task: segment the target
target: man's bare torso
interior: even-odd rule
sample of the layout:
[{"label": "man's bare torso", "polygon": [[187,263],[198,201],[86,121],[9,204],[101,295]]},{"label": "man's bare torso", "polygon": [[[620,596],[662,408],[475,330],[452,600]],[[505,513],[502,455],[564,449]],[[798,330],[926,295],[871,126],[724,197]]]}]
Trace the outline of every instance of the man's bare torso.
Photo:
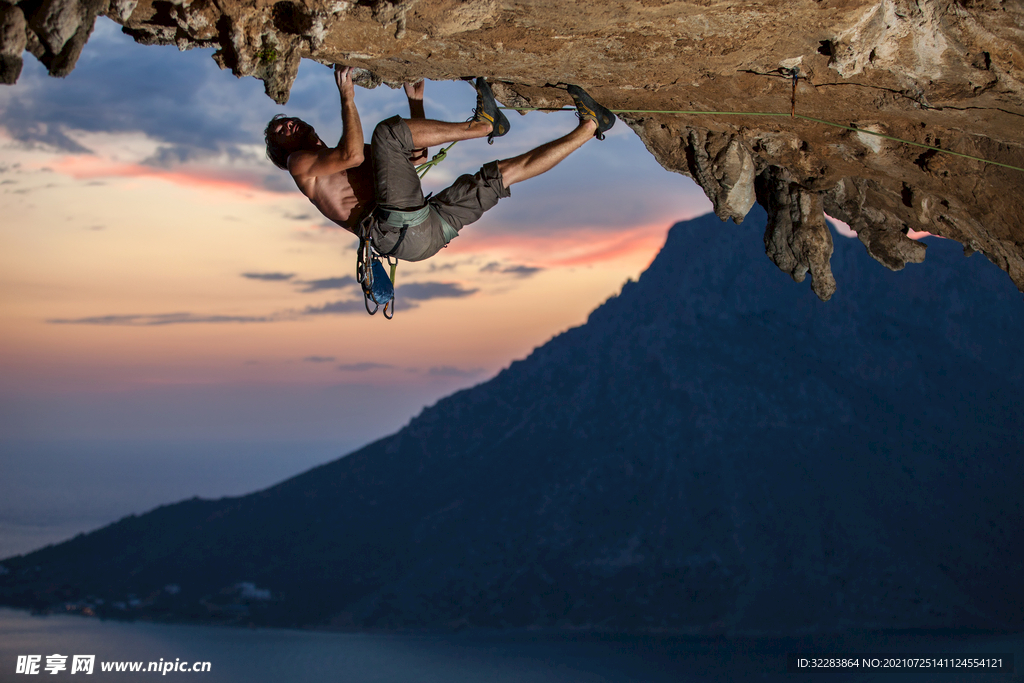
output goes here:
[{"label": "man's bare torso", "polygon": [[357,233],[358,223],[365,214],[374,199],[373,175],[368,148],[365,153],[363,163],[359,166],[329,175],[300,178],[293,177],[299,189],[324,216],[353,233]]}]

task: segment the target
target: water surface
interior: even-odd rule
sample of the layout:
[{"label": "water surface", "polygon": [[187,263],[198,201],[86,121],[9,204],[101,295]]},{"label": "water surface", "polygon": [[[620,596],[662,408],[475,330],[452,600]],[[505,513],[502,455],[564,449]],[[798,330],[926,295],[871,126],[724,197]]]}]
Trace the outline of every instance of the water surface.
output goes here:
[{"label": "water surface", "polygon": [[[941,652],[976,653],[1013,652],[1018,663],[1024,655],[1024,635],[900,633],[866,633],[799,639],[724,640],[647,636],[607,636],[547,632],[499,632],[416,635],[398,634],[357,634],[117,622],[61,615],[40,617],[16,610],[0,609],[0,681],[39,680],[15,675],[17,655],[52,655],[96,654],[96,672],[86,680],[113,681],[191,680],[224,683],[319,683],[332,680],[353,683],[581,683],[775,681],[985,681],[993,683],[1024,680],[1024,676],[979,672],[932,672],[792,674],[786,672],[787,652]],[[157,661],[210,661],[210,673],[101,673],[100,661]],[[68,669],[51,678],[71,676]]]}]

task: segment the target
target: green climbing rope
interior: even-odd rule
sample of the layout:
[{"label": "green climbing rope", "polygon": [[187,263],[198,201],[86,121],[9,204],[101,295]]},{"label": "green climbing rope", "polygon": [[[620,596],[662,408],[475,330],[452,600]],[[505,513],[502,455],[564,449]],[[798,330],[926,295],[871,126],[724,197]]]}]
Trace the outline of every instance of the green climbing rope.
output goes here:
[{"label": "green climbing rope", "polygon": [[455,141],[443,148],[428,161],[418,167],[417,168],[417,174],[422,179],[429,171],[433,167],[440,163],[446,158],[447,152],[459,141]]},{"label": "green climbing rope", "polygon": [[[1024,168],[1000,162],[896,137],[865,129],[798,114],[771,112],[739,112],[688,110],[616,110],[612,109],[613,113],[703,115],[754,116],[771,117],[798,118],[816,123],[866,134],[941,153],[953,155],[968,159],[1017,171],[1024,172]],[[502,109],[518,111],[575,111],[575,109],[562,107],[538,108],[502,107]]]},{"label": "green climbing rope", "polygon": [[938,152],[957,156],[973,160],[1014,170],[1024,172],[1024,168],[950,150],[908,140],[861,128],[854,127],[836,123],[799,114],[795,114],[795,117],[810,121],[879,137]]}]

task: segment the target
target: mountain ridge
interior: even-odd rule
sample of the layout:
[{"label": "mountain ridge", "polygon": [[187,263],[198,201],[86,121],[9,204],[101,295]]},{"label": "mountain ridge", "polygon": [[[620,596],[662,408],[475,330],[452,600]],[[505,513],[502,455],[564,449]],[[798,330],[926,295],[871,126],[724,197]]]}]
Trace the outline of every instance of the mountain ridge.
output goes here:
[{"label": "mountain ridge", "polygon": [[4,559],[0,603],[41,608],[67,601],[116,616],[353,629],[513,628],[540,627],[709,634],[785,634],[860,628],[1016,627],[1024,604],[1020,484],[1024,481],[1019,436],[1024,420],[1015,392],[1024,370],[1011,344],[1023,331],[1020,296],[987,262],[963,261],[954,244],[931,242],[930,272],[893,274],[874,267],[850,241],[838,240],[834,267],[857,284],[824,305],[762,262],[751,262],[749,231],[762,229],[767,217],[755,211],[741,227],[726,228],[712,215],[675,225],[648,271],[592,312],[586,324],[562,333],[487,381],[427,407],[398,433],[262,491],[236,498],[177,503],[19,558]]}]

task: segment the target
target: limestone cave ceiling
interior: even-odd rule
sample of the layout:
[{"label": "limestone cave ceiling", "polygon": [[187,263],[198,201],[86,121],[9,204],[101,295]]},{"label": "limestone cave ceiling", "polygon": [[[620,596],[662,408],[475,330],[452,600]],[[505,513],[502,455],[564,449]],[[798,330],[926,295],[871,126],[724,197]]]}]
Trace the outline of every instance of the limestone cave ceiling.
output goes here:
[{"label": "limestone cave ceiling", "polygon": [[[1019,0],[603,0],[575,3],[521,0],[0,0],[0,81],[16,82],[26,49],[58,77],[70,74],[100,14],[114,19],[139,43],[216,48],[214,60],[237,75],[263,79],[268,96],[284,104],[302,58],[365,68],[364,86],[487,75],[504,105],[526,107],[568,106],[569,98],[557,84],[578,83],[619,114],[666,169],[691,177],[704,189],[719,217],[739,222],[756,201],[768,211],[767,256],[799,282],[810,272],[814,293],[826,300],[837,287],[829,267],[832,245],[824,213],[849,223],[874,258],[893,271],[924,260],[926,245],[907,237],[908,230],[925,231],[960,242],[967,253],[982,252],[1024,290],[1024,171],[1024,147],[1024,4]],[[910,145],[871,132],[992,161],[996,164]],[[658,113],[653,112],[765,112],[784,116]],[[844,129],[789,115],[790,111],[850,127]]]}]

